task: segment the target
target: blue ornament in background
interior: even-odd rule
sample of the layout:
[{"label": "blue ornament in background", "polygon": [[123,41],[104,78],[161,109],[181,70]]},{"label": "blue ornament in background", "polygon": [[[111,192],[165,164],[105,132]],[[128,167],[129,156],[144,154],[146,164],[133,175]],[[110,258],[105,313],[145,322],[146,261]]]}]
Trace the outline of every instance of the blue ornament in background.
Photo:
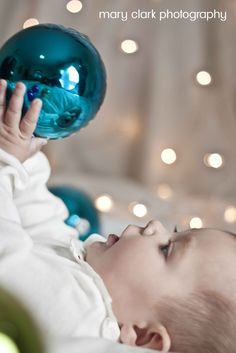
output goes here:
[{"label": "blue ornament in background", "polygon": [[93,200],[84,192],[73,187],[65,186],[55,186],[48,189],[57,197],[61,198],[67,207],[69,212],[69,216],[65,222],[67,224],[77,229],[79,234],[79,239],[84,240],[88,238],[92,233],[100,233],[100,221],[98,213],[93,203]]},{"label": "blue ornament in background", "polygon": [[81,34],[74,29],[54,24],[42,24],[22,30],[14,35],[4,44],[0,50],[0,77],[8,80],[8,91],[7,98],[8,100],[15,86],[16,82],[21,81],[26,85],[27,89],[24,101],[23,115],[27,110],[31,102],[35,98],[40,98],[43,103],[42,109],[34,135],[51,139],[58,139],[66,137],[86,126],[95,115],[99,109],[104,99],[106,88],[106,75],[104,65],[98,52],[86,36]]}]

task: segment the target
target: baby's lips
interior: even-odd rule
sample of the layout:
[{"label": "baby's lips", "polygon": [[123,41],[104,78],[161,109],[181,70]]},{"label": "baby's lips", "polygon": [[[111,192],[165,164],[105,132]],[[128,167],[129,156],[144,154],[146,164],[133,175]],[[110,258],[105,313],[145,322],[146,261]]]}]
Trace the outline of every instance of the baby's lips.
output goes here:
[{"label": "baby's lips", "polygon": [[113,245],[117,242],[119,241],[119,236],[118,236],[114,234],[109,234],[108,238],[107,239],[106,245],[109,247]]}]

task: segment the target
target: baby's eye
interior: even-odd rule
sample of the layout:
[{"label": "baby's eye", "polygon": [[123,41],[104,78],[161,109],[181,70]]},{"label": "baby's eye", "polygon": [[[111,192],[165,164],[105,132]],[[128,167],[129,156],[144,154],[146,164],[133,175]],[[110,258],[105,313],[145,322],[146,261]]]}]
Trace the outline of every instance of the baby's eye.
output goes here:
[{"label": "baby's eye", "polygon": [[169,251],[171,243],[171,241],[169,241],[168,244],[164,245],[162,245],[161,244],[160,249],[162,253],[166,260],[168,257]]}]

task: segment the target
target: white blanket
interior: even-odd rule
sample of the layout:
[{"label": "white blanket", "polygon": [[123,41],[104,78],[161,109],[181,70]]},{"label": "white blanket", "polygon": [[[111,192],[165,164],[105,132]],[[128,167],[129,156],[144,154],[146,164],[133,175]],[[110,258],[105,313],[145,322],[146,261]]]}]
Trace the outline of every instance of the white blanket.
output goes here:
[{"label": "white blanket", "polygon": [[83,337],[77,339],[65,339],[59,340],[52,342],[48,353],[155,353],[153,352],[159,353],[156,351],[144,348],[134,347],[129,346],[117,343],[103,339]]}]

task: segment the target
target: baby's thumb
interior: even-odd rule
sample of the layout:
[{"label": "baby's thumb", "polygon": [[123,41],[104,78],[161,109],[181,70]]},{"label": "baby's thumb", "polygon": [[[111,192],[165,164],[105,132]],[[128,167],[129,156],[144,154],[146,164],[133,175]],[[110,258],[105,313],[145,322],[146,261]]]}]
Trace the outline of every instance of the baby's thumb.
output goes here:
[{"label": "baby's thumb", "polygon": [[34,137],[33,139],[32,137],[30,148],[30,156],[31,156],[38,152],[43,146],[47,144],[48,140],[47,139]]}]

